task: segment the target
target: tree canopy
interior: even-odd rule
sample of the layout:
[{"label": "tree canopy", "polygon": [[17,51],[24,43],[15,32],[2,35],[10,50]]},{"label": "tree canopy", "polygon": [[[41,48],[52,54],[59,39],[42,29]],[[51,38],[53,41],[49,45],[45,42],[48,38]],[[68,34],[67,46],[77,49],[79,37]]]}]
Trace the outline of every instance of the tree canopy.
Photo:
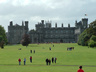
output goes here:
[{"label": "tree canopy", "polygon": [[7,39],[4,28],[0,25],[0,45],[2,49],[5,42],[6,43],[7,43]]},{"label": "tree canopy", "polygon": [[96,20],[94,21],[93,22],[89,24],[89,28],[87,28],[84,32],[80,34],[78,42],[79,45],[88,46],[89,44],[90,47],[94,47],[95,46],[96,38]]},{"label": "tree canopy", "polygon": [[21,42],[23,46],[28,46],[29,42],[30,44],[30,39],[28,34],[24,34],[23,36],[23,40],[22,38]]}]

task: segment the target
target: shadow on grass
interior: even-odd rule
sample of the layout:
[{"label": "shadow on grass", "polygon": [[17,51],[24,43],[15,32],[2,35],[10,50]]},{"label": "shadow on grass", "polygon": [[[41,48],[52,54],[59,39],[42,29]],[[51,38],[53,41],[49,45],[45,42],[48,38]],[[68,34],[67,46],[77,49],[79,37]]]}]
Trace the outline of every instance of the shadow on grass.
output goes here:
[{"label": "shadow on grass", "polygon": [[[22,65],[14,64],[0,64],[0,66],[72,66],[70,67],[74,66],[78,66],[77,67],[81,65],[48,65],[42,64],[35,65],[25,64],[27,65],[20,64]],[[96,67],[96,65],[82,65],[84,67]]]}]

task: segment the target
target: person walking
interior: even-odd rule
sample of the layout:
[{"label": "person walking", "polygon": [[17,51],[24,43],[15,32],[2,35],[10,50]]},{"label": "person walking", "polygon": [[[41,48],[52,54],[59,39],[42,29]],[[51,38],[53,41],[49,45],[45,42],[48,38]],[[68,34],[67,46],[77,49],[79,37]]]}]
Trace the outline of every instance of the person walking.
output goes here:
[{"label": "person walking", "polygon": [[51,47],[49,47],[49,50],[51,50]]},{"label": "person walking", "polygon": [[51,60],[49,58],[48,63],[49,61],[49,66],[51,64]]},{"label": "person walking", "polygon": [[55,64],[57,60],[57,59],[55,56]]},{"label": "person walking", "polygon": [[24,58],[24,66],[26,63],[26,58]]},{"label": "person walking", "polygon": [[30,61],[32,64],[32,56],[30,56]]},{"label": "person walking", "polygon": [[34,52],[35,54],[35,49]]},{"label": "person walking", "polygon": [[54,57],[52,57],[52,64],[54,61]]},{"label": "person walking", "polygon": [[79,70],[78,68],[77,72],[85,72],[82,70],[82,66],[79,66]]},{"label": "person walking", "polygon": [[32,50],[30,50],[30,53],[32,53]]},{"label": "person walking", "polygon": [[21,59],[19,57],[18,62],[19,60],[19,65],[21,65]]},{"label": "person walking", "polygon": [[48,65],[48,57],[46,60],[46,65]]}]

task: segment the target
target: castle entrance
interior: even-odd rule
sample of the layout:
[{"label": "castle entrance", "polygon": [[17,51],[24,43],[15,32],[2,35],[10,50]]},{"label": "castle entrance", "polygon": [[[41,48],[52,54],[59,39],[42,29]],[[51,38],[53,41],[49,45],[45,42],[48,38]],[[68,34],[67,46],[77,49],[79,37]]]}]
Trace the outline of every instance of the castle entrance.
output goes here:
[{"label": "castle entrance", "polygon": [[60,42],[63,43],[63,40],[61,38]]},{"label": "castle entrance", "polygon": [[35,39],[34,37],[34,43],[37,43],[38,42],[36,37]]}]

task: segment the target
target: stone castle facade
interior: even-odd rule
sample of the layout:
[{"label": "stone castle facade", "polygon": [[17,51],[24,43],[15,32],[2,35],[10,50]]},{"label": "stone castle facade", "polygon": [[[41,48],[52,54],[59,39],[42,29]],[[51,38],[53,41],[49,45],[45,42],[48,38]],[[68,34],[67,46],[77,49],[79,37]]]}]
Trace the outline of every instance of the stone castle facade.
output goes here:
[{"label": "stone castle facade", "polygon": [[13,22],[11,21],[9,26],[8,27],[8,42],[12,44],[15,44],[20,43],[21,39],[22,41],[22,37],[24,34],[25,33],[29,34],[31,43],[44,43],[49,42],[60,43],[58,42],[67,43],[71,43],[69,42],[76,43],[78,41],[78,37],[87,27],[88,29],[88,19],[86,18],[82,18],[82,20],[78,22],[76,20],[75,25],[75,27],[70,27],[70,24],[68,24],[68,27],[64,27],[62,23],[61,27],[57,27],[57,23],[56,22],[55,27],[53,27],[51,26],[51,22],[47,21],[49,22],[44,22],[44,20],[41,20],[41,22],[35,25],[36,29],[37,30],[30,30],[29,32],[28,25],[28,21],[22,22],[22,26],[20,26],[17,24],[13,25]]}]

